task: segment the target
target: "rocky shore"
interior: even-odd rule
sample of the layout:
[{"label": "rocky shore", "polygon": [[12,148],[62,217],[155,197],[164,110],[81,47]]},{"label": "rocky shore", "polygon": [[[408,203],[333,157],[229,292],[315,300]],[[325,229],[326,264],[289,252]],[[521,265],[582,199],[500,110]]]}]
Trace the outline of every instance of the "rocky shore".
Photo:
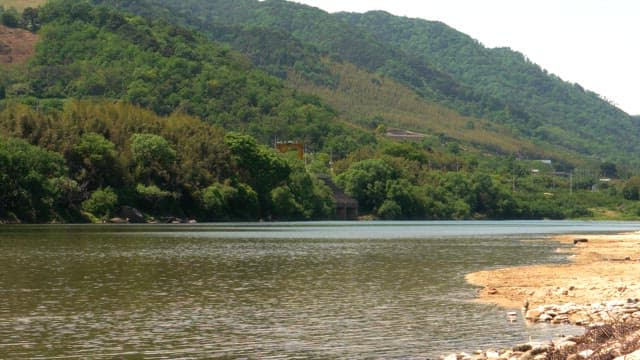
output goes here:
[{"label": "rocky shore", "polygon": [[592,304],[582,305],[571,303],[560,305],[545,305],[530,309],[525,312],[525,319],[532,322],[544,322],[556,324],[569,324],[587,326],[602,325],[612,323],[623,323],[629,321],[640,321],[640,301],[637,299],[628,299],[624,301],[618,300]]},{"label": "rocky shore", "polygon": [[477,351],[472,354],[462,353],[452,354],[439,358],[443,360],[584,360],[588,359],[607,360],[640,360],[640,323],[634,323],[602,325],[587,328],[585,334],[581,336],[567,337],[559,341],[543,343],[529,343],[517,345],[510,349]]},{"label": "rocky shore", "polygon": [[[628,299],[587,305],[568,304],[539,306],[532,309],[524,309],[526,321],[534,323],[541,322],[556,324],[571,324],[585,326],[585,334],[581,336],[575,336],[565,337],[554,341],[539,343],[535,342],[516,345],[509,349],[502,349],[478,350],[472,354],[464,353],[458,353],[440,357],[441,360],[570,360],[596,359],[617,360],[640,360],[640,301],[636,299]],[[516,312],[509,312],[509,316],[518,316]]]},{"label": "rocky shore", "polygon": [[[478,301],[495,304],[508,308],[516,309],[522,306],[522,316],[529,322],[545,322],[555,324],[569,324],[585,326],[585,335],[563,338],[552,342],[519,344],[509,349],[479,350],[472,354],[462,353],[441,356],[441,360],[482,360],[489,359],[522,360],[547,359],[558,360],[565,359],[640,360],[640,232],[623,234],[583,236],[567,235],[550,239],[567,245],[557,251],[569,253],[572,263],[563,265],[540,265],[479,272],[467,275],[468,282],[482,287]],[[519,313],[514,311],[508,314],[517,317]]]}]

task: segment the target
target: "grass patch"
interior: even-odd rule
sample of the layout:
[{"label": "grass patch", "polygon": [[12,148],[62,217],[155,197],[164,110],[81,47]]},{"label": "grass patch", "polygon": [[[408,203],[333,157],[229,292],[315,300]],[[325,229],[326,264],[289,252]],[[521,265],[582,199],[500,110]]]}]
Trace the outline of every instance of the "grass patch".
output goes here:
[{"label": "grass patch", "polygon": [[47,0],[0,0],[0,5],[4,7],[5,9],[14,8],[19,11],[21,11],[27,7],[31,7],[35,8],[47,2]]}]

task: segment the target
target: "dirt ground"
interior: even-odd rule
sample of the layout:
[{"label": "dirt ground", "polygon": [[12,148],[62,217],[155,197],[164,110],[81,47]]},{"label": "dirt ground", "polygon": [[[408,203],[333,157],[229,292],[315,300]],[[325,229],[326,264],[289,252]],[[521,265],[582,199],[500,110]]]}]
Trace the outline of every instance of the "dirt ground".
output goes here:
[{"label": "dirt ground", "polygon": [[575,239],[586,239],[588,242],[578,242],[569,250],[572,263],[563,265],[541,265],[484,271],[469,274],[466,278],[469,283],[484,287],[480,290],[478,301],[495,304],[509,308],[521,308],[526,300],[531,307],[546,304],[562,304],[566,303],[587,304],[619,299],[640,298],[640,232],[612,235],[565,235],[551,238],[548,240],[573,244]]},{"label": "dirt ground", "polygon": [[0,25],[0,64],[21,64],[25,62],[35,54],[35,45],[38,39],[37,35],[22,29],[16,29],[10,28]]}]

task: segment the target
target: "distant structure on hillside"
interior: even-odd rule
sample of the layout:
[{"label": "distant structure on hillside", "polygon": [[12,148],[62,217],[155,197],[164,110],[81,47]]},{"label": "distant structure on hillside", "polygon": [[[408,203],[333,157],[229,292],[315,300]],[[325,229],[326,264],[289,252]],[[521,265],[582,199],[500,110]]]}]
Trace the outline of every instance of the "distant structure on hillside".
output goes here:
[{"label": "distant structure on hillside", "polygon": [[419,140],[423,139],[427,137],[427,135],[420,133],[407,130],[399,129],[392,129],[387,130],[385,134],[387,137],[399,140]]},{"label": "distant structure on hillside", "polygon": [[286,153],[290,151],[297,151],[297,155],[298,159],[303,160],[304,158],[304,145],[305,144],[296,142],[288,141],[284,142],[280,141],[276,142],[275,146],[277,150],[281,153]]}]

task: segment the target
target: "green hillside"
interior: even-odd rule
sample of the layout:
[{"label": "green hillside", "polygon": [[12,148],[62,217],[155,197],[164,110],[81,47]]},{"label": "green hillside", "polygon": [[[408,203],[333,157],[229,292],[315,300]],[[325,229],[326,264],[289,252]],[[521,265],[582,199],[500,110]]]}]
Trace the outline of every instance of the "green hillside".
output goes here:
[{"label": "green hillside", "polygon": [[[38,9],[38,18],[42,25],[35,55],[26,65],[3,69],[0,79],[0,181],[1,196],[0,220],[37,222],[87,219],[85,213],[101,218],[116,215],[120,205],[133,205],[153,216],[186,216],[213,220],[270,218],[304,219],[330,217],[333,204],[325,187],[296,160],[280,158],[268,145],[274,138],[304,141],[311,149],[332,151],[328,139],[338,136],[354,148],[339,144],[341,150],[352,151],[355,147],[376,142],[373,135],[343,123],[330,108],[315,98],[287,88],[280,80],[252,67],[243,57],[194,33],[167,23],[151,22],[79,1],[54,1]],[[33,165],[25,161],[32,157]]]},{"label": "green hillside", "polygon": [[161,0],[140,0],[126,3],[107,0],[93,0],[97,3],[115,6],[151,18],[159,18],[197,30],[216,40],[230,43],[233,47],[244,51],[258,64],[282,76],[292,67],[312,76],[312,80],[331,84],[332,78],[326,78],[326,68],[321,64],[320,57],[327,56],[335,60],[349,62],[369,72],[381,72],[394,78],[416,91],[423,97],[463,109],[465,114],[483,115],[494,108],[503,109],[505,105],[497,99],[484,98],[470,87],[461,85],[449,75],[424,62],[421,58],[413,56],[376,40],[372,36],[325,12],[308,6],[279,0],[263,1],[252,0],[244,1],[219,0],[213,1],[191,0],[183,1]]},{"label": "green hillside", "polygon": [[[336,82],[322,62],[309,57],[327,56],[337,61],[349,62],[366,71],[383,74],[414,90],[423,98],[446,106],[464,115],[490,119],[509,128],[512,132],[545,146],[553,143],[565,152],[582,154],[596,161],[608,160],[634,165],[639,161],[628,155],[640,150],[638,122],[597,95],[575,84],[566,83],[527,60],[523,55],[508,49],[487,49],[470,37],[441,23],[397,17],[380,11],[363,14],[330,14],[315,8],[279,0],[259,1],[255,0],[235,1],[226,0],[206,1],[140,0],[117,5],[142,15],[158,17],[196,29],[215,39],[226,42],[249,55],[255,63],[284,78],[287,69],[294,69],[319,84],[330,86]],[[99,3],[114,3],[106,0]]]},{"label": "green hillside", "polygon": [[[456,81],[454,77],[346,22],[319,10],[280,1],[165,2],[146,0],[114,3],[153,19],[85,1],[55,0],[10,24],[38,34],[35,54],[27,63],[0,66],[0,222],[101,221],[119,215],[132,206],[142,211],[139,221],[186,218],[209,221],[270,219],[279,220],[327,219],[335,216],[334,198],[322,179],[328,178],[359,202],[359,212],[367,217],[387,219],[476,219],[593,217],[604,213],[627,218],[639,216],[637,180],[623,167],[593,159],[554,142],[527,135],[512,124],[491,117],[509,105]],[[296,140],[305,143],[306,155],[302,161],[292,154],[279,154],[272,148],[273,140]],[[255,16],[256,26],[241,23]],[[603,175],[613,180],[602,184],[597,180]],[[335,38],[323,38],[322,29]],[[227,22],[213,23],[223,16]]]},{"label": "green hillside", "polygon": [[[303,141],[320,150],[328,136],[342,134],[358,137],[364,134],[346,127],[337,120],[334,113],[315,98],[298,94],[284,86],[280,80],[256,69],[244,58],[227,47],[211,43],[198,34],[165,22],[151,22],[135,17],[128,17],[103,8],[94,8],[86,2],[61,1],[42,7],[39,16],[43,26],[39,33],[41,40],[23,78],[18,77],[0,84],[0,88],[8,97],[23,96],[46,100],[51,104],[66,98],[96,98],[103,97],[122,100],[150,109],[161,115],[167,115],[176,111],[200,117],[207,122],[240,131],[246,131],[267,144],[277,138]],[[304,123],[298,122],[301,117],[309,120]]]},{"label": "green hillside", "polygon": [[507,113],[498,115],[495,119],[537,139],[545,140],[585,154],[590,154],[620,162],[638,162],[628,156],[639,151],[640,123],[596,94],[583,88],[579,85],[565,82],[529,61],[524,55],[506,48],[488,49],[472,38],[453,29],[442,23],[398,17],[384,12],[370,12],[365,14],[337,14],[339,18],[372,35],[377,41],[394,46],[411,55],[423,58],[449,74],[461,83],[470,85],[477,91],[499,99],[524,111],[526,121],[521,122]]}]

